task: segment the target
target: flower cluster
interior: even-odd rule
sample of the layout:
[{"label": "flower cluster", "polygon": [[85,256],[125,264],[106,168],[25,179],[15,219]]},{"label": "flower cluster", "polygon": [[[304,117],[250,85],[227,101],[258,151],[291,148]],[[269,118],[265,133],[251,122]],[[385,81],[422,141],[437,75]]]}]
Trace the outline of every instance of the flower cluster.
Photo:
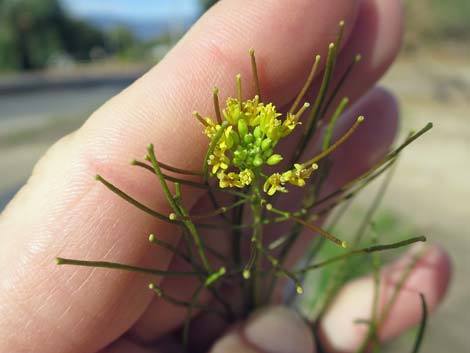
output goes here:
[{"label": "flower cluster", "polygon": [[282,192],[287,192],[285,186],[286,182],[299,187],[302,187],[306,185],[305,179],[309,178],[314,170],[318,169],[318,165],[314,163],[310,167],[306,167],[301,164],[294,164],[294,169],[285,172],[281,174],[279,173],[275,173],[268,177],[265,182],[263,188],[266,193],[271,196],[277,191]]},{"label": "flower cluster", "polygon": [[[283,160],[282,155],[273,151],[280,140],[288,135],[300,124],[299,119],[301,115],[309,105],[306,102],[297,114],[287,113],[285,119],[280,119],[281,115],[272,103],[264,104],[257,95],[252,99],[244,100],[233,98],[228,98],[222,113],[228,124],[220,135],[219,130],[223,128],[221,122],[217,122],[207,117],[203,119],[195,113],[204,127],[203,133],[212,140],[216,139],[214,148],[207,161],[210,168],[209,173],[217,177],[221,188],[234,187],[243,188],[252,184],[256,178],[263,177],[262,168],[266,166],[275,166]],[[268,195],[272,195],[277,191],[286,192],[285,183],[301,187],[305,185],[305,179],[309,178],[312,172],[316,169],[316,165],[306,167],[296,163],[293,169],[281,173],[275,173],[265,179],[264,190]]]}]

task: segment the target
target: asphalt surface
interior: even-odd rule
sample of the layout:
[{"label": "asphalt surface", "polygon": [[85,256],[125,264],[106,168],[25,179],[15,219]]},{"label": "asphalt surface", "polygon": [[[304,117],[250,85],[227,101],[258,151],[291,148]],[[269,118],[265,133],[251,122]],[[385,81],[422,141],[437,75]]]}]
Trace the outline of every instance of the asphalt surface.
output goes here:
[{"label": "asphalt surface", "polygon": [[50,77],[35,74],[27,76],[23,75],[15,78],[0,78],[0,167],[0,211],[4,207],[26,180],[31,171],[31,167],[43,152],[57,139],[81,125],[89,115],[93,111],[136,79],[142,72],[136,72],[119,75],[94,75],[80,76]]}]

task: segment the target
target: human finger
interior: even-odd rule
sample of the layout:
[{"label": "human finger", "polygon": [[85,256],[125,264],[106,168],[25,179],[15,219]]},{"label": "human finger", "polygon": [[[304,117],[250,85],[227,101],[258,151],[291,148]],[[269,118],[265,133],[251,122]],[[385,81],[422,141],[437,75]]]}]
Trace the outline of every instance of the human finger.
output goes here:
[{"label": "human finger", "polygon": [[[450,260],[446,252],[439,246],[432,244],[428,246],[421,244],[412,248],[404,255],[396,261],[384,268],[381,273],[377,311],[376,317],[379,318],[379,326],[378,335],[380,342],[385,342],[399,335],[409,328],[419,323],[422,315],[421,303],[419,294],[423,293],[429,311],[433,312],[441,302],[447,290],[451,275],[451,267]],[[374,298],[374,279],[369,276],[352,281],[347,284],[340,290],[330,308],[326,313],[321,322],[320,327],[322,342],[329,348],[329,352],[355,352],[367,337],[368,325],[356,323],[358,319],[370,320]],[[395,290],[410,266],[411,271],[404,280],[402,288],[393,303],[389,304]],[[390,305],[390,309],[386,309]]]},{"label": "human finger", "polygon": [[[144,203],[164,214],[168,214],[168,204],[160,191],[153,191],[154,177],[131,170],[127,165],[128,159],[141,155],[148,142],[155,142],[159,158],[183,168],[198,169],[208,144],[189,113],[198,104],[203,114],[208,112],[211,88],[216,82],[225,96],[233,91],[232,78],[237,70],[248,78],[249,60],[243,60],[249,47],[256,47],[260,60],[260,77],[266,99],[289,100],[294,93],[287,90],[279,91],[279,82],[288,87],[300,80],[304,67],[308,66],[314,48],[325,48],[335,32],[339,19],[354,22],[357,2],[348,0],[320,1],[298,0],[294,2],[270,1],[227,0],[212,8],[162,62],[131,86],[95,112],[80,130],[57,143],[37,165],[31,178],[2,215],[0,222],[2,237],[0,245],[0,317],[0,351],[11,351],[15,349],[47,351],[94,352],[118,337],[134,323],[152,300],[152,294],[142,289],[150,279],[137,274],[78,268],[57,268],[53,263],[56,256],[114,261],[148,267],[167,268],[172,258],[148,249],[147,234],[156,230],[169,243],[177,240],[172,228],[125,203],[93,180],[93,174],[100,173]],[[29,340],[23,340],[12,333],[20,331],[26,322],[29,326]],[[187,199],[189,205],[199,196],[195,192]],[[246,84],[245,95],[253,95],[253,89]],[[277,35],[269,35],[275,26]],[[316,21],[309,21],[314,14]]]},{"label": "human finger", "polygon": [[244,324],[230,331],[216,342],[210,352],[213,353],[275,353],[311,353],[316,351],[314,346],[313,337],[310,329],[297,314],[284,307],[279,307],[266,308],[255,314]]}]

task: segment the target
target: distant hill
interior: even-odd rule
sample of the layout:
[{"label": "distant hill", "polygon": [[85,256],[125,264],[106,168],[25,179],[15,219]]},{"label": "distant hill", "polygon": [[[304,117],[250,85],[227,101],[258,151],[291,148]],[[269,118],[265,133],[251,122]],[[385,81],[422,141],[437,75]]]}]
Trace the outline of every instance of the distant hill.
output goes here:
[{"label": "distant hill", "polygon": [[162,19],[158,18],[152,19],[138,19],[121,17],[110,15],[89,15],[81,19],[103,30],[108,30],[120,26],[126,27],[133,32],[136,37],[141,40],[148,40],[169,31],[174,31],[178,32],[187,30],[197,19],[197,17],[191,18],[172,18]]}]

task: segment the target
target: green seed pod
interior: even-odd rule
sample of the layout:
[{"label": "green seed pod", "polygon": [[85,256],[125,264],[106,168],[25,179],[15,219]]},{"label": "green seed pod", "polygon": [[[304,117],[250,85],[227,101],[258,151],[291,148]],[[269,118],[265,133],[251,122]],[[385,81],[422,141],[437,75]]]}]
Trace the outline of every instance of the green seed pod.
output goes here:
[{"label": "green seed pod", "polygon": [[264,139],[261,143],[261,148],[264,152],[265,151],[270,148],[272,144],[272,140],[268,138]]},{"label": "green seed pod", "polygon": [[263,158],[261,156],[257,155],[253,160],[253,164],[255,167],[259,167],[263,165],[264,163]]},{"label": "green seed pod", "polygon": [[247,123],[245,119],[240,119],[238,122],[238,131],[240,135],[242,138],[247,134],[248,130],[248,128]]},{"label": "green seed pod", "polygon": [[269,165],[275,165],[282,161],[283,157],[279,154],[273,154],[268,158],[267,163]]}]

